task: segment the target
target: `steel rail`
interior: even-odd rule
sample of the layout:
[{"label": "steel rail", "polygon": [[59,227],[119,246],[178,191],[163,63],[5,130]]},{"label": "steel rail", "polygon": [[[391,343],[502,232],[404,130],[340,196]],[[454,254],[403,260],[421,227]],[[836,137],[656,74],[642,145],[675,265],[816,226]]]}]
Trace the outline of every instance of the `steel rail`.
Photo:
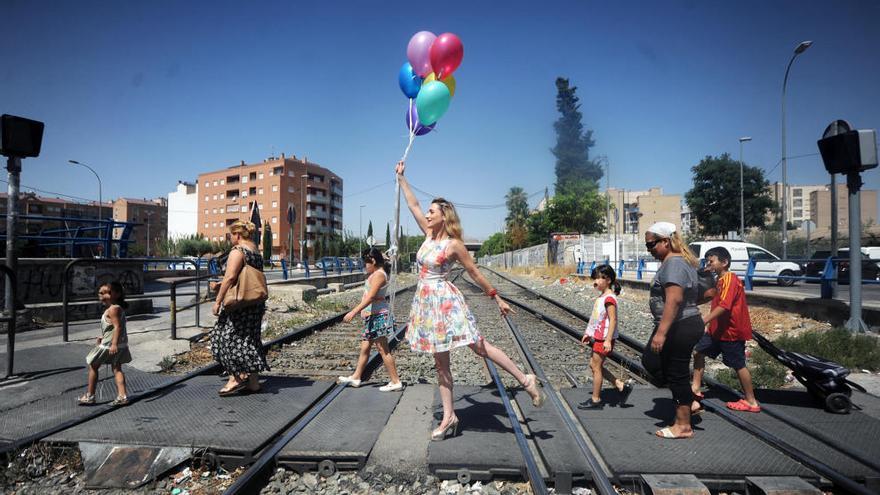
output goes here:
[{"label": "steel rail", "polygon": [[[81,417],[65,421],[46,429],[9,443],[0,447],[0,455],[10,452],[31,444],[65,429],[90,421],[116,409],[108,404],[94,407],[92,412]],[[129,405],[152,396],[157,393],[201,375],[210,373],[219,369],[219,363],[213,363],[189,372],[168,382],[154,386],[143,391],[135,393],[128,395]],[[302,338],[316,331],[324,329],[342,320],[346,312],[340,312],[315,323],[294,330],[282,336],[262,344],[263,348],[267,350],[273,346]],[[410,290],[414,286],[409,286],[399,290],[398,293]]]},{"label": "steel rail", "polygon": [[598,459],[593,454],[584,440],[572,418],[565,410],[556,390],[547,378],[542,367],[538,362],[517,326],[506,314],[504,319],[519,345],[522,349],[529,365],[547,389],[547,394],[569,431],[570,435],[575,441],[583,456],[587,461],[591,471],[592,480],[601,495],[617,495],[608,475],[602,467]]},{"label": "steel rail", "polygon": [[[258,493],[265,485],[267,480],[277,464],[277,457],[287,444],[295,438],[312,421],[332,403],[349,384],[341,383],[336,385],[330,390],[314,401],[291,427],[273,442],[268,445],[257,457],[256,461],[223,493],[227,495],[233,495]],[[373,351],[370,355],[365,372],[369,373],[381,364],[381,356],[377,351]],[[400,325],[395,332],[395,340],[388,343],[392,350],[406,329],[406,325]]]},{"label": "steel rail", "polygon": [[487,358],[484,358],[487,368],[500,395],[501,399],[514,432],[517,444],[522,454],[526,467],[529,479],[530,486],[535,494],[543,495],[549,493],[534,456],[529,447],[523,431],[520,425],[507,391],[493,362]]},{"label": "steel rail", "polygon": [[[762,428],[750,424],[727,411],[712,407],[709,411],[715,413],[739,427],[751,433],[772,447],[783,446],[779,450],[833,481],[840,480],[839,486],[850,490],[849,484],[866,489],[850,478],[834,470],[829,466],[814,458],[805,454],[791,455],[800,452],[792,446],[782,441]],[[778,410],[774,406],[762,405],[762,411],[803,433],[814,438],[866,466],[879,472],[880,464],[858,453],[827,434],[814,429]],[[548,302],[569,312],[576,317],[589,321],[589,317],[564,304],[542,295],[515,281],[493,270],[487,269],[497,276]],[[743,397],[739,392],[709,377],[704,377],[704,381],[707,385],[738,397]],[[626,338],[632,343],[624,342],[628,347],[644,352],[645,345],[630,338]],[[633,368],[646,372],[641,365],[623,356],[618,357],[629,360]],[[566,325],[542,314],[541,318],[565,328]],[[527,306],[508,297],[502,296],[507,300],[528,311]],[[754,428],[745,428],[741,424],[746,424]],[[828,471],[834,476],[828,476]],[[857,493],[872,493],[869,491]]]}]

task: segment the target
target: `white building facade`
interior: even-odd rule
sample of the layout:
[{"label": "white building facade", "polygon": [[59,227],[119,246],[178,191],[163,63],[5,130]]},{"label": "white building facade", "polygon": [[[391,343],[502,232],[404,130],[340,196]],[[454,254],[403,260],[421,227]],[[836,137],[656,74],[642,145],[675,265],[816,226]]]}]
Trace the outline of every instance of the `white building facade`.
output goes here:
[{"label": "white building facade", "polygon": [[183,238],[197,234],[198,185],[182,181],[178,181],[177,190],[168,194],[168,226],[167,235],[169,240]]}]

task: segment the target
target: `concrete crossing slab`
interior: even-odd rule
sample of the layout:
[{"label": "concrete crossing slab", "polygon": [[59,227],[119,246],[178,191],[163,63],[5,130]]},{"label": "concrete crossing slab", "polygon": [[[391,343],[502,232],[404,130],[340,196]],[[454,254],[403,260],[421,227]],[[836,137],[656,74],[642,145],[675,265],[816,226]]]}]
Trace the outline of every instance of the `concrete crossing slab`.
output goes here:
[{"label": "concrete crossing slab", "polygon": [[599,450],[608,466],[619,480],[635,478],[643,474],[693,474],[701,479],[728,480],[741,480],[747,475],[778,476],[798,476],[815,480],[818,475],[765,443],[717,416],[706,413],[695,419],[695,436],[689,439],[663,439],[654,435],[655,431],[672,423],[673,405],[670,392],[664,389],[636,388],[628,401],[632,407],[607,407],[599,410],[578,410],[575,405],[584,400],[583,391],[576,389],[562,389],[561,393]]},{"label": "concrete crossing slab", "polygon": [[[428,449],[428,469],[440,478],[455,478],[463,475],[475,480],[487,480],[497,476],[510,476],[521,477],[525,470],[525,465],[506,412],[497,390],[493,386],[482,387],[457,385],[454,389],[454,407],[460,422],[459,434],[454,437],[448,437],[444,440],[430,443]],[[435,418],[432,429],[437,427],[443,416],[438,391],[434,398],[434,412]]]},{"label": "concrete crossing slab", "polygon": [[317,399],[333,386],[332,382],[315,382],[300,378],[265,376],[261,393],[219,398],[217,392],[225,381],[217,376],[198,376],[151,397],[116,410],[93,420],[47,437],[47,441],[107,443],[134,445],[187,447],[194,449],[208,449],[218,453],[249,456],[264,446],[269,439],[292,423]]},{"label": "concrete crossing slab", "polygon": [[399,392],[387,393],[379,391],[377,386],[355,388],[346,387],[334,401],[316,418],[307,425],[278,455],[278,463],[302,470],[310,469],[325,461],[332,462],[337,468],[354,469],[361,468],[401,397]]}]

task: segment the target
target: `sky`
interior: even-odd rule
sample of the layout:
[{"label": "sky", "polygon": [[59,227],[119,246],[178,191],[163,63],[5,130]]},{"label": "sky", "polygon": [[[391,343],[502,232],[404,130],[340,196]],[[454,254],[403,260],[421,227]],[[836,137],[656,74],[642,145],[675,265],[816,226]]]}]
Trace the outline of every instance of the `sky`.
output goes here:
[{"label": "sky", "polygon": [[[780,181],[782,84],[786,66],[800,41],[813,40],[813,46],[794,60],[786,93],[788,183],[820,184],[829,182],[815,143],[831,120],[846,119],[857,129],[880,128],[880,31],[876,27],[880,6],[877,1],[632,1],[380,2],[88,1],[0,0],[4,31],[0,52],[0,111],[46,122],[41,156],[23,161],[22,189],[96,200],[97,184],[89,170],[66,163],[70,158],[91,165],[103,180],[103,198],[168,196],[179,180],[194,181],[199,173],[281,154],[298,156],[333,170],[344,179],[344,228],[356,235],[372,221],[378,237],[394,214],[393,166],[407,146],[406,99],[396,83],[410,37],[420,30],[456,33],[464,43],[464,60],[456,72],[457,92],[434,132],[417,138],[407,161],[407,176],[414,187],[470,207],[460,209],[466,238],[482,239],[501,228],[505,215],[504,196],[513,185],[525,188],[533,208],[554,181],[555,78],[566,76],[577,89],[585,126],[593,131],[592,157],[607,156],[611,187],[633,189],[661,186],[665,193],[685,193],[691,186],[691,168],[706,155],[740,155],[739,137],[753,137],[742,149],[745,163],[765,169],[769,181]],[[877,168],[862,175],[867,188],[880,189],[880,173]],[[412,235],[418,228],[405,208],[401,215],[403,228]]]}]

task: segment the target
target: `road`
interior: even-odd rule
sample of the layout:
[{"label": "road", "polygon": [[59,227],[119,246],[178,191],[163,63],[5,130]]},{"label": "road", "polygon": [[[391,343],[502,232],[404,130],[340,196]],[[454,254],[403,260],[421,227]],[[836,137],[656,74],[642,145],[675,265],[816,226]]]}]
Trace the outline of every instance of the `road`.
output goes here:
[{"label": "road", "polygon": [[[781,287],[774,283],[770,283],[754,284],[753,289],[756,293],[776,294],[794,294],[809,297],[820,297],[820,284],[806,283],[800,282],[795,285],[790,287]],[[863,306],[880,306],[880,284],[862,285],[862,300]],[[849,285],[841,285],[838,289],[837,299],[847,302],[849,302]]]}]

